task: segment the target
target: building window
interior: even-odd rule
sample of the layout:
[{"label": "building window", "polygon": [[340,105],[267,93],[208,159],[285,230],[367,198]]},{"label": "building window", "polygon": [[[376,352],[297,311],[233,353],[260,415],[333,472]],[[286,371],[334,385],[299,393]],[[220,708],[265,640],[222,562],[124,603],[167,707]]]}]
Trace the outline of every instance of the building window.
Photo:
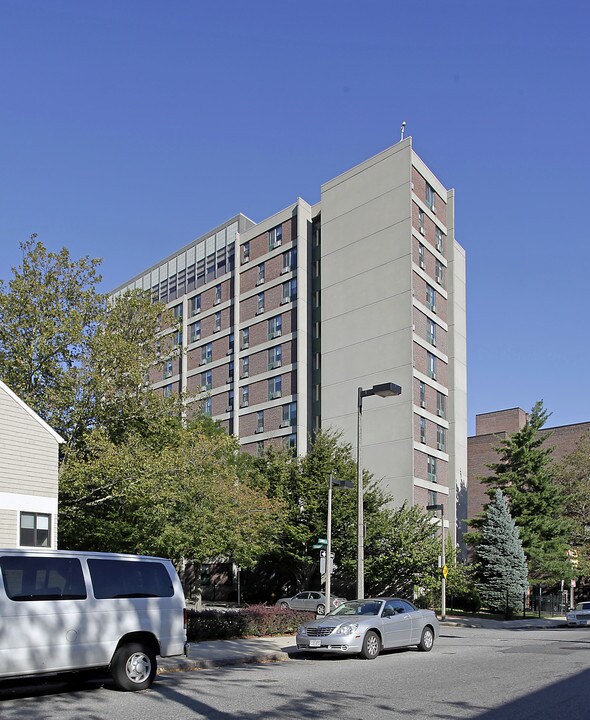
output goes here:
[{"label": "building window", "polygon": [[268,401],[273,400],[281,397],[282,393],[282,376],[279,376],[268,379]]},{"label": "building window", "polygon": [[428,307],[432,312],[436,313],[436,292],[431,285],[427,284],[426,289],[426,302]]},{"label": "building window", "polygon": [[437,360],[436,356],[429,352],[427,354],[427,374],[431,379],[436,380],[437,372],[436,374],[437,366]]},{"label": "building window", "polygon": [[282,241],[282,224],[269,231],[269,251],[281,245]]},{"label": "building window", "polygon": [[430,210],[435,211],[435,192],[433,188],[426,182],[426,203]]},{"label": "building window", "polygon": [[296,299],[297,291],[297,282],[295,277],[293,279],[282,284],[282,304],[287,303]]},{"label": "building window", "polygon": [[208,363],[212,361],[212,343],[210,342],[204,345],[201,349],[201,364]]},{"label": "building window", "polygon": [[264,431],[264,410],[259,410],[256,415],[257,419],[256,432],[260,433]]},{"label": "building window", "polygon": [[170,398],[172,395],[173,388],[171,383],[162,388],[162,396],[166,398]]},{"label": "building window", "polygon": [[429,455],[428,458],[428,479],[430,482],[437,483],[437,458]]},{"label": "building window", "polygon": [[190,299],[190,308],[191,316],[198,314],[201,310],[201,295],[199,294]]},{"label": "building window", "polygon": [[423,269],[425,268],[425,246],[421,243],[419,243],[418,253],[419,263],[419,267]]},{"label": "building window", "polygon": [[282,254],[282,274],[295,270],[296,266],[296,248],[292,248]]},{"label": "building window", "polygon": [[249,346],[249,341],[250,329],[251,328],[247,327],[241,330],[241,349],[247,349]]},{"label": "building window", "polygon": [[165,361],[163,371],[163,379],[167,379],[170,378],[173,374],[173,360],[169,359]]},{"label": "building window", "polygon": [[268,320],[268,338],[269,340],[273,339],[282,335],[282,316],[278,315]]},{"label": "building window", "polygon": [[284,427],[296,425],[297,411],[297,407],[295,401],[286,405],[284,405],[282,409],[282,426]]},{"label": "building window", "polygon": [[423,381],[419,381],[419,396],[420,406],[424,408],[426,407],[425,387],[425,383]]},{"label": "building window", "polygon": [[257,306],[256,315],[261,314],[264,312],[265,304],[265,296],[264,292],[260,292],[258,295],[257,302]]},{"label": "building window", "polygon": [[248,241],[242,245],[242,263],[247,263],[250,259],[250,242]]},{"label": "building window", "polygon": [[423,235],[425,234],[424,223],[424,211],[420,208],[418,208],[418,224],[419,232]]},{"label": "building window", "polygon": [[426,443],[426,420],[424,417],[420,417],[419,427],[420,435],[420,442],[422,443]]},{"label": "building window", "polygon": [[219,304],[221,301],[222,293],[222,289],[221,284],[217,284],[215,287],[215,293],[214,304]]},{"label": "building window", "polygon": [[173,311],[175,320],[178,321],[182,320],[183,316],[183,305],[182,303],[175,306],[174,305]]},{"label": "building window", "polygon": [[207,371],[201,374],[201,391],[208,391],[212,389],[212,371]]},{"label": "building window", "polygon": [[435,266],[435,274],[436,282],[443,287],[445,286],[445,268],[443,264],[437,258]]},{"label": "building window", "polygon": [[249,386],[247,385],[243,385],[245,386],[242,386],[240,391],[241,395],[240,403],[241,407],[247,407],[249,404]]},{"label": "building window", "polygon": [[437,501],[438,492],[432,490],[428,490],[428,505],[433,505],[438,504]]},{"label": "building window", "polygon": [[282,344],[268,349],[268,369],[271,370],[282,366]]},{"label": "building window", "polygon": [[50,547],[51,543],[51,514],[20,512],[20,546],[43,547]]},{"label": "building window", "polygon": [[263,284],[265,280],[265,265],[266,264],[262,263],[258,265],[258,268],[257,285]]},{"label": "building window", "polygon": [[436,324],[432,319],[427,319],[427,341],[434,346],[436,346]]},{"label": "building window", "polygon": [[233,360],[229,362],[228,369],[228,375],[227,382],[228,384],[233,382],[234,378],[234,364]]},{"label": "building window", "polygon": [[257,452],[258,456],[262,456],[264,453],[264,442],[265,441],[261,440],[257,442]]},{"label": "building window", "polygon": [[216,312],[215,314],[214,327],[214,332],[217,332],[221,330],[221,312]]},{"label": "building window", "polygon": [[442,418],[446,420],[446,396],[438,390],[437,392],[437,415]]},{"label": "building window", "polygon": [[435,242],[436,250],[442,254],[444,254],[444,236],[442,231],[437,225],[435,228]]},{"label": "building window", "polygon": [[296,434],[290,434],[284,438],[283,443],[285,449],[289,450],[296,451],[297,442],[297,438]]},{"label": "building window", "polygon": [[202,408],[203,406],[203,414],[208,417],[211,417],[212,413],[212,402],[211,398],[207,398],[204,402]]},{"label": "building window", "polygon": [[249,377],[249,356],[246,356],[242,358],[242,363],[241,378],[245,378]]},{"label": "building window", "polygon": [[200,320],[190,325],[190,341],[193,342],[200,340],[201,334],[201,325]]},{"label": "building window", "polygon": [[233,353],[234,349],[234,333],[230,333],[228,337],[228,354],[229,354]]},{"label": "building window", "polygon": [[177,331],[174,335],[174,346],[177,347],[182,347],[183,337],[182,331]]},{"label": "building window", "polygon": [[446,452],[447,448],[446,441],[446,428],[437,425],[437,448],[439,451]]}]

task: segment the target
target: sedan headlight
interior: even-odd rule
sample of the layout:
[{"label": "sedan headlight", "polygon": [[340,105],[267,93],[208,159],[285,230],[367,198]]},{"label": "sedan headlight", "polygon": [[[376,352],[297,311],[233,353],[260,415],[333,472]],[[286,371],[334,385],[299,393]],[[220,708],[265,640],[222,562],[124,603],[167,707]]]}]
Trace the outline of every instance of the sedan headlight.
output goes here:
[{"label": "sedan headlight", "polygon": [[307,635],[307,628],[304,626],[300,626],[297,634],[300,635]]},{"label": "sedan headlight", "polygon": [[347,623],[349,624],[344,624],[337,628],[334,632],[334,634],[349,635],[355,632],[359,627],[358,623]]}]

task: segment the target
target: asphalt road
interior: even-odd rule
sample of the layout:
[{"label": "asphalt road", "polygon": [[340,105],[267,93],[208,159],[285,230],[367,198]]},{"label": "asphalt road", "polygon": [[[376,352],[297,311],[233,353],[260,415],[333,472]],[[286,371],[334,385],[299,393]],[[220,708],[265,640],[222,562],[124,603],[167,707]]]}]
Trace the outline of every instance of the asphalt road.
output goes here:
[{"label": "asphalt road", "polygon": [[42,683],[6,682],[0,683],[0,719],[5,720],[190,720],[256,720],[327,718],[342,720],[378,720],[470,718],[481,720],[587,720],[590,716],[590,629],[500,630],[443,627],[439,642],[430,654],[411,649],[389,652],[370,662],[346,657],[296,658],[284,662],[231,667],[161,675],[149,691],[134,694],[117,692],[107,678],[91,680],[81,688],[73,688],[61,679]]}]

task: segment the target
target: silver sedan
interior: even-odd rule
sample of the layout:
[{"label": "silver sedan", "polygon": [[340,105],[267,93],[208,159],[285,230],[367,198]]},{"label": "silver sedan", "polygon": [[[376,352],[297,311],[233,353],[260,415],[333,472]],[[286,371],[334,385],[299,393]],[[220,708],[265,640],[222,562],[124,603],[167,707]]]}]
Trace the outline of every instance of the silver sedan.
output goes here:
[{"label": "silver sedan", "polygon": [[317,619],[300,627],[296,637],[297,647],[306,652],[359,654],[366,659],[375,659],[383,649],[416,645],[419,650],[426,652],[431,650],[439,633],[439,625],[435,613],[430,610],[419,610],[411,602],[398,598],[374,598],[344,602],[321,619]]},{"label": "silver sedan", "polygon": [[[303,591],[291,597],[280,598],[274,605],[283,609],[287,609],[309,611],[321,615],[325,614],[326,604],[326,597],[323,592],[315,591]],[[337,607],[345,599],[332,596],[330,604],[331,608]]]}]

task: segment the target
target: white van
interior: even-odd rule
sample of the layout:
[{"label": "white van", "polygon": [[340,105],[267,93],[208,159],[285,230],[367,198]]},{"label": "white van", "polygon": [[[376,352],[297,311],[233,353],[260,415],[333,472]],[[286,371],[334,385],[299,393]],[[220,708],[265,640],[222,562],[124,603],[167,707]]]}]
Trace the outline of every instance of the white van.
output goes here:
[{"label": "white van", "polygon": [[143,690],[151,685],[157,670],[156,657],[187,654],[185,601],[180,581],[171,562],[162,558],[105,553],[34,549],[0,549],[0,678],[64,672],[92,668],[108,667],[116,685],[123,690]]}]

